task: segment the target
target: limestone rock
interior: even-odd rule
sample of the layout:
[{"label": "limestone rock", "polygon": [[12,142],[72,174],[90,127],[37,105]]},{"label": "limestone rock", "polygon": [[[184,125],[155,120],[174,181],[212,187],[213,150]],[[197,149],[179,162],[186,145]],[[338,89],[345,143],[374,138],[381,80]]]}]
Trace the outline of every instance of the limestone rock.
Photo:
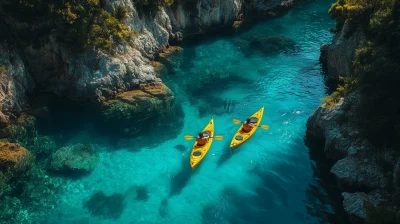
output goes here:
[{"label": "limestone rock", "polygon": [[346,23],[342,29],[335,36],[331,44],[321,47],[321,55],[320,60],[325,66],[327,70],[327,75],[332,78],[338,79],[338,76],[343,76],[347,77],[352,75],[353,71],[353,62],[355,55],[355,49],[361,46],[366,39],[365,34],[361,29],[358,29],[354,32],[350,34],[349,27]]},{"label": "limestone rock", "polygon": [[337,160],[345,158],[348,154],[354,154],[359,151],[366,151],[371,147],[368,142],[361,138],[361,132],[353,122],[357,116],[357,110],[360,96],[358,91],[355,91],[347,96],[346,98],[342,98],[332,109],[323,104],[314,111],[307,121],[307,129],[306,133],[308,138],[324,139],[325,144],[324,147],[324,151],[327,157],[331,159]]},{"label": "limestone rock", "polygon": [[53,154],[51,164],[51,169],[55,171],[74,174],[74,173],[78,174],[91,172],[96,166],[98,162],[99,158],[97,152],[89,145],[78,144],[70,146],[64,147],[58,150]]},{"label": "limestone rock", "polygon": [[35,86],[31,75],[27,70],[25,66],[24,62],[22,58],[16,49],[8,47],[6,43],[0,43],[0,127],[4,126],[7,123],[9,123],[10,119],[15,118],[14,114],[18,114],[24,109],[27,104],[28,95],[32,93]]},{"label": "limestone rock", "polygon": [[376,207],[385,200],[384,199],[383,197],[379,192],[375,191],[368,194],[362,192],[350,193],[346,192],[342,193],[343,198],[344,198],[343,202],[344,210],[350,215],[353,222],[359,221],[366,218],[365,208],[364,205],[364,201],[367,201],[371,203]]},{"label": "limestone rock", "polygon": [[18,144],[16,143],[8,143],[0,142],[0,172],[3,172],[6,176],[9,174],[14,175],[26,170],[31,167],[33,160],[33,158],[30,152]]},{"label": "limestone rock", "polygon": [[365,189],[369,190],[376,189],[382,189],[386,188],[388,184],[388,180],[385,176],[382,168],[376,162],[373,158],[377,156],[370,156],[370,158],[361,158],[354,156],[349,156],[345,158],[340,160],[332,167],[331,172],[335,175],[340,187],[343,189]]}]

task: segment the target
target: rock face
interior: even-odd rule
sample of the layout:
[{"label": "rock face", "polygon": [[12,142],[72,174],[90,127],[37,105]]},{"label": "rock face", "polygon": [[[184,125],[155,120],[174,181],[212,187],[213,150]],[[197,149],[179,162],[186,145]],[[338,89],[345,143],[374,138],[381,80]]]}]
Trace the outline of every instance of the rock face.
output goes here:
[{"label": "rock face", "polygon": [[345,99],[341,99],[339,103],[334,108],[330,108],[325,105],[322,105],[316,109],[307,121],[307,137],[323,139],[325,140],[325,145],[324,149],[326,156],[330,159],[338,160],[344,158],[350,154],[355,154],[365,148],[358,145],[362,143],[361,141],[354,145],[353,139],[357,138],[360,132],[360,131],[356,129],[350,124],[345,121],[352,120],[357,116],[356,112],[357,108],[357,102],[359,98],[359,92],[354,92]]},{"label": "rock face", "polygon": [[[362,136],[360,126],[356,124],[360,97],[359,90],[356,90],[351,93],[342,99],[333,107],[329,107],[324,104],[317,108],[310,117],[307,122],[307,140],[312,139],[318,142],[324,142],[323,149],[327,158],[331,160],[336,161],[330,171],[335,175],[339,189],[343,191],[342,195],[344,199],[343,204],[345,210],[349,215],[351,223],[362,223],[366,216],[364,201],[370,202],[373,206],[377,206],[389,200],[395,193],[393,189],[399,190],[399,177],[400,159],[399,154],[395,149],[379,148],[374,147],[369,141]],[[350,32],[349,28],[346,24],[341,31],[337,33],[331,44],[322,46],[320,60],[327,68],[328,76],[335,79],[339,76],[351,76],[353,71],[352,62],[354,58],[355,49],[361,46],[366,39],[364,32],[360,29]]]},{"label": "rock face", "polygon": [[115,130],[113,134],[117,134],[119,129],[123,133],[119,133],[120,137],[125,136],[134,136],[140,131],[144,131],[152,123],[157,120],[163,115],[172,112],[173,108],[173,102],[174,98],[170,89],[161,82],[153,82],[155,83],[141,84],[138,89],[120,93],[114,99],[103,102],[103,109],[101,113],[103,120],[102,125],[106,127],[109,130]]},{"label": "rock face", "polygon": [[366,216],[364,208],[364,201],[367,201],[371,203],[375,206],[377,206],[381,204],[384,200],[383,196],[378,192],[375,191],[368,194],[361,192],[351,193],[343,192],[342,195],[344,199],[343,204],[345,210],[350,216],[351,221],[354,223],[366,218]]},{"label": "rock face", "polygon": [[0,143],[0,171],[6,174],[8,173],[15,174],[19,173],[26,170],[27,169],[32,165],[33,159],[33,158],[29,151],[28,151],[24,148],[18,144],[14,143]]},{"label": "rock face", "polygon": [[34,87],[34,83],[32,78],[30,74],[27,70],[23,61],[20,55],[16,49],[10,49],[6,43],[0,43],[0,127],[6,123],[8,123],[10,118],[14,118],[14,114],[17,114],[21,112],[27,104],[27,96],[33,92]]},{"label": "rock face", "polygon": [[0,196],[5,192],[11,189],[8,186],[8,181],[13,177],[21,174],[27,170],[32,166],[34,159],[30,152],[18,144],[5,142],[0,142]]},{"label": "rock face", "polygon": [[328,76],[334,79],[338,79],[339,76],[347,77],[352,75],[353,71],[353,67],[352,63],[354,59],[355,53],[355,49],[361,46],[366,39],[365,34],[363,30],[359,29],[351,33],[349,26],[346,23],[343,27],[343,29],[338,32],[333,39],[332,43],[328,45],[321,45],[321,55],[320,60],[326,68]]},{"label": "rock face", "polygon": [[56,151],[52,156],[51,169],[57,172],[60,172],[68,174],[82,174],[90,172],[95,168],[98,162],[99,158],[97,153],[90,145],[76,144],[76,145],[64,147]]},{"label": "rock face", "polygon": [[[123,22],[131,29],[135,31],[135,37],[128,43],[122,44],[114,48],[112,54],[87,48],[85,52],[79,54],[71,52],[69,48],[58,42],[51,33],[47,42],[39,46],[26,46],[22,53],[27,63],[23,63],[17,53],[4,47],[0,47],[0,62],[5,64],[9,72],[1,73],[0,106],[0,117],[5,123],[14,112],[19,112],[26,104],[26,96],[35,88],[32,79],[36,80],[37,90],[51,92],[74,99],[87,100],[98,102],[111,99],[121,92],[137,89],[143,84],[162,81],[156,75],[151,63],[156,54],[167,47],[170,41],[181,40],[184,32],[191,30],[200,31],[204,28],[219,25],[232,25],[233,21],[241,17],[243,13],[261,12],[270,10],[279,7],[288,7],[291,1],[277,0],[252,0],[245,2],[241,0],[196,0],[178,3],[170,7],[164,7],[154,14],[139,12],[131,0],[102,0],[102,6],[112,14],[117,6],[124,6],[127,10],[127,16]],[[25,26],[12,19],[7,18],[10,27],[17,29]],[[26,71],[25,66],[29,66],[32,73]]]}]

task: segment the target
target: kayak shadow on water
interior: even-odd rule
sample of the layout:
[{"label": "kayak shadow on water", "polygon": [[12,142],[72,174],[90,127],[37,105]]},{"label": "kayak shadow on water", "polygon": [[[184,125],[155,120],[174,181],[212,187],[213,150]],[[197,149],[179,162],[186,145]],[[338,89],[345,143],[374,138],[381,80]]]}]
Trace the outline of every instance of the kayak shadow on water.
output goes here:
[{"label": "kayak shadow on water", "polygon": [[164,218],[167,214],[168,206],[168,200],[172,197],[180,194],[182,190],[186,187],[190,179],[197,170],[198,169],[192,169],[189,164],[189,156],[191,152],[191,150],[189,150],[185,151],[185,149],[184,145],[176,145],[174,148],[184,152],[182,157],[181,162],[180,170],[176,173],[170,178],[170,191],[168,195],[161,202],[159,209],[159,215]]},{"label": "kayak shadow on water", "polygon": [[237,151],[238,150],[233,150],[229,147],[225,147],[222,152],[221,156],[220,156],[218,161],[217,164],[217,168],[219,168],[221,166],[233,156]]},{"label": "kayak shadow on water", "polygon": [[192,169],[189,165],[189,160],[188,156],[184,156],[181,162],[181,168],[176,174],[171,177],[170,182],[170,190],[169,197],[180,194],[181,192],[186,186],[192,176],[197,169]]}]

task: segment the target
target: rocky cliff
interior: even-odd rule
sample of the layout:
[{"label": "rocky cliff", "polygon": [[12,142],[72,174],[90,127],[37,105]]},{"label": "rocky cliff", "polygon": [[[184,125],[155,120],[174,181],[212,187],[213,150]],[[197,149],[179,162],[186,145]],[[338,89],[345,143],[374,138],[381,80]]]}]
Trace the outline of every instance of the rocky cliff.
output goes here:
[{"label": "rocky cliff", "polygon": [[336,79],[340,76],[348,77],[353,74],[353,62],[355,55],[355,50],[364,44],[366,40],[365,34],[364,30],[360,28],[355,31],[350,31],[350,28],[348,24],[345,24],[341,30],[335,35],[333,40],[331,44],[325,44],[321,46],[321,50],[320,61],[325,67],[327,74],[330,78]]},{"label": "rocky cliff", "polygon": [[[397,149],[395,141],[375,141],[381,137],[373,136],[368,128],[374,128],[375,133],[383,132],[381,136],[392,136],[395,131],[394,123],[390,122],[390,128],[383,129],[383,125],[379,126],[380,122],[390,120],[390,110],[380,106],[384,104],[388,97],[397,93],[388,87],[393,85],[395,81],[383,88],[377,83],[388,81],[392,74],[388,74],[391,69],[396,71],[398,60],[395,54],[381,54],[376,52],[389,52],[394,47],[381,46],[380,38],[374,39],[375,30],[370,28],[372,23],[381,19],[373,17],[377,14],[365,15],[365,8],[358,6],[361,14],[354,14],[352,20],[360,22],[352,24],[351,29],[349,23],[345,23],[341,14],[341,1],[337,1],[329,11],[339,24],[342,23],[331,44],[321,46],[320,60],[327,72],[327,76],[338,80],[338,76],[355,77],[359,83],[346,94],[341,94],[337,90],[336,95],[341,97],[335,105],[324,103],[314,111],[307,122],[307,130],[306,134],[307,142],[324,142],[319,146],[310,146],[312,150],[323,150],[328,160],[335,162],[330,171],[336,178],[338,188],[342,193],[344,210],[348,213],[351,223],[363,223],[367,218],[372,223],[398,223],[400,215],[397,197],[400,188],[399,181],[400,154]],[[396,29],[387,28],[379,30],[380,34],[386,32],[385,36],[390,37]],[[371,19],[369,26],[364,26],[355,15],[363,15],[365,20]],[[366,110],[375,111],[368,118],[360,117]],[[361,57],[356,57],[356,49],[362,53]],[[386,76],[379,76],[380,71],[385,70]],[[390,62],[393,67],[388,66],[385,60]],[[388,101],[388,106],[397,104]],[[395,9],[395,7],[389,7],[387,11]],[[379,116],[376,120],[376,112],[379,111]],[[372,4],[367,7],[379,7]],[[379,99],[380,93],[385,97]],[[371,98],[368,94],[375,95]],[[357,74],[354,69],[358,68]]]},{"label": "rocky cliff", "polygon": [[[276,0],[253,0],[244,2],[243,0],[229,0],[225,1],[215,0],[177,1],[171,6],[165,6],[156,11],[144,12],[136,7],[132,0],[103,0],[100,5],[112,14],[118,6],[123,6],[127,11],[126,17],[121,21],[136,33],[128,42],[120,44],[112,49],[111,53],[95,49],[89,46],[81,53],[77,53],[61,42],[50,32],[48,36],[38,44],[31,44],[27,46],[20,47],[19,51],[13,50],[13,44],[5,41],[0,49],[2,51],[0,63],[7,69],[1,73],[1,122],[5,122],[17,112],[24,108],[28,97],[32,91],[44,91],[74,99],[98,102],[113,98],[119,92],[127,91],[138,88],[141,84],[162,82],[157,78],[151,62],[157,54],[168,47],[170,41],[180,41],[189,30],[197,32],[205,28],[220,25],[231,25],[235,19],[242,18],[243,14],[249,16],[253,13],[264,12],[273,9],[290,6],[292,1]],[[10,33],[15,33],[19,30],[26,29],[28,25],[8,15],[6,11],[2,9],[0,11]],[[33,31],[44,24],[38,24],[29,28]],[[23,61],[18,58],[24,57]]]}]

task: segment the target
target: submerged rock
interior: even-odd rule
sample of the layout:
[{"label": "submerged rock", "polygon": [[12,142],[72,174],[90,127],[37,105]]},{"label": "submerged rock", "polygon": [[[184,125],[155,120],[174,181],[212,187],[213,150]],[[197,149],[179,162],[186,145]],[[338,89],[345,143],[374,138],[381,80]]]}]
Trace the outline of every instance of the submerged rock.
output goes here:
[{"label": "submerged rock", "polygon": [[11,173],[12,175],[17,174],[30,168],[34,159],[29,151],[24,148],[18,144],[14,143],[6,143],[0,142],[0,172],[7,174]]},{"label": "submerged rock", "polygon": [[[154,127],[160,121],[163,116],[168,116],[174,114],[175,108],[173,104],[174,98],[170,89],[162,83],[157,83],[141,84],[139,89],[126,92],[117,95],[115,99],[104,102],[104,108],[102,112],[103,122],[97,126],[106,131],[113,130],[113,134],[118,134],[120,136],[137,136],[138,133],[144,133],[152,126]],[[178,127],[180,125],[174,125]]]},{"label": "submerged rock", "polygon": [[149,197],[148,190],[146,186],[140,186],[134,185],[130,187],[126,190],[124,197],[130,200],[135,200],[146,201]]},{"label": "submerged rock", "polygon": [[17,177],[21,175],[33,165],[34,159],[30,152],[18,144],[14,143],[0,142],[0,197],[4,193],[10,190],[9,185],[9,180],[14,177]]},{"label": "submerged rock", "polygon": [[282,36],[262,36],[258,37],[254,37],[250,42],[250,45],[251,49],[261,51],[268,54],[271,53],[277,53],[281,52],[288,53],[291,51],[295,50],[296,43],[292,39]]},{"label": "submerged rock", "polygon": [[99,156],[95,150],[91,145],[76,144],[71,146],[64,147],[58,150],[53,154],[50,168],[55,171],[67,174],[83,174],[91,172],[96,166],[99,160]]},{"label": "submerged rock", "polygon": [[23,220],[21,216],[22,205],[19,199],[14,197],[9,197],[7,196],[1,201],[0,206],[0,220],[7,220],[7,223],[14,224],[24,223],[28,223],[27,220]]},{"label": "submerged rock", "polygon": [[139,89],[121,93],[117,95],[115,99],[103,102],[106,108],[103,112],[105,118],[110,117],[121,119],[127,119],[127,120],[140,114],[147,116],[154,116],[154,113],[166,111],[170,110],[172,105],[173,99],[172,93],[170,89],[160,82],[161,83],[141,84]]},{"label": "submerged rock", "polygon": [[92,215],[95,216],[100,216],[106,219],[118,219],[122,213],[125,207],[124,201],[124,197],[122,194],[118,194],[116,193],[109,196],[107,196],[102,192],[98,192],[93,195],[88,201],[84,202],[84,208],[87,208]]}]

